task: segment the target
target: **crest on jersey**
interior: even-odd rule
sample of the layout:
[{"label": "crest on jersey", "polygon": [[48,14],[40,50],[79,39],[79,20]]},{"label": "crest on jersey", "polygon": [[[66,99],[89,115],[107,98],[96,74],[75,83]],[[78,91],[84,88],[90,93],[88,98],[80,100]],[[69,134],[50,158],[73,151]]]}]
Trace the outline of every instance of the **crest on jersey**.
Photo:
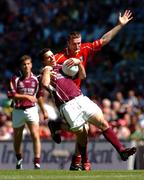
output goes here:
[{"label": "crest on jersey", "polygon": [[22,89],[24,87],[24,83],[23,82],[19,82],[19,85]]},{"label": "crest on jersey", "polygon": [[32,87],[35,87],[35,81],[32,81],[31,84]]}]

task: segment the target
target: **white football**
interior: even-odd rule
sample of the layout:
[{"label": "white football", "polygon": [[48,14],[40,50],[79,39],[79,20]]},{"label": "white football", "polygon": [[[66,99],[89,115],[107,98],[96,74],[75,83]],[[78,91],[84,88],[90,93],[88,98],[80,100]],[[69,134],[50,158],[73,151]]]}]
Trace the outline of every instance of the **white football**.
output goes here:
[{"label": "white football", "polygon": [[62,67],[62,71],[65,72],[63,73],[69,76],[73,76],[72,77],[76,75],[78,73],[79,69],[78,65],[75,65],[71,67],[66,66],[66,62],[69,60],[67,60],[63,63]]}]

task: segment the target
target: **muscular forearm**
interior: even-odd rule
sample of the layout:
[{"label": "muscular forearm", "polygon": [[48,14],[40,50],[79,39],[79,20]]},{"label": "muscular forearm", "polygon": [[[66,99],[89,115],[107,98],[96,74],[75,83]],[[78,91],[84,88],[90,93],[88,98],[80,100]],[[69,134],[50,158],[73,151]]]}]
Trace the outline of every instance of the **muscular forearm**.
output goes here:
[{"label": "muscular forearm", "polygon": [[41,83],[43,87],[47,88],[50,83],[50,72],[46,70],[45,71],[42,75],[42,78]]},{"label": "muscular forearm", "polygon": [[44,100],[42,96],[38,98],[38,104],[40,108],[40,109],[43,114],[44,119],[47,120],[48,118],[48,113],[46,109],[45,108],[44,103],[45,105]]},{"label": "muscular forearm", "polygon": [[113,28],[113,29],[106,33],[101,37],[101,41],[102,45],[103,46],[109,43],[122,28],[124,26],[122,24],[118,24],[118,25]]},{"label": "muscular forearm", "polygon": [[13,97],[14,100],[28,100],[34,103],[38,102],[37,101],[37,98],[34,96],[26,94],[20,94],[16,93]]},{"label": "muscular forearm", "polygon": [[18,100],[22,100],[30,98],[29,97],[29,95],[25,94],[20,94],[16,93],[13,98],[13,99]]},{"label": "muscular forearm", "polygon": [[43,97],[39,97],[38,100],[38,104],[40,108],[43,113],[45,112],[44,102]]},{"label": "muscular forearm", "polygon": [[79,75],[78,75],[80,79],[85,79],[86,77],[86,73],[84,68],[82,64],[83,63],[80,63],[78,64],[79,68]]}]

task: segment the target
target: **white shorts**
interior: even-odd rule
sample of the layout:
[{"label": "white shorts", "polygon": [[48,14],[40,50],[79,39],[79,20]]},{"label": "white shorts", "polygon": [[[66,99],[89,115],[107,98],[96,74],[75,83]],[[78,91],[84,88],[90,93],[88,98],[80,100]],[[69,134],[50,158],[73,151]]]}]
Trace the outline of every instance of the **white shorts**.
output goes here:
[{"label": "white shorts", "polygon": [[96,104],[91,100],[88,97],[81,95],[60,106],[60,112],[61,114],[68,123],[70,126],[70,130],[75,131],[79,130],[89,119],[89,118],[95,114],[100,113],[102,112],[100,108],[99,108],[97,104]]},{"label": "white shorts", "polygon": [[39,122],[39,117],[38,108],[37,106],[33,106],[35,107],[28,108],[24,110],[20,109],[14,109],[12,113],[12,115],[13,127],[16,128],[22,127],[25,123],[30,122],[32,122],[38,124]]}]

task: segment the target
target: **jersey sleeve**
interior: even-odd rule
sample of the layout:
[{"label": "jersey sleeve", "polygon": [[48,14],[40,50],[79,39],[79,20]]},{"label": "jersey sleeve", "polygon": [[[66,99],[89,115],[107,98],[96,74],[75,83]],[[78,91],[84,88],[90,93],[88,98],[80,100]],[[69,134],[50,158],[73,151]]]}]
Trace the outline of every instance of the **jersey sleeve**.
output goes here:
[{"label": "jersey sleeve", "polygon": [[62,52],[55,54],[55,58],[57,63],[60,64],[62,64],[65,60],[65,56],[64,58],[65,52],[65,48]]},{"label": "jersey sleeve", "polygon": [[38,82],[37,87],[37,91],[36,96],[37,98],[45,96],[44,95],[44,91],[41,84],[41,73],[38,77],[37,75],[37,81],[38,79],[37,84]]},{"label": "jersey sleeve", "polygon": [[36,95],[37,98],[45,96],[44,95],[44,90],[40,84],[39,87],[38,91]]},{"label": "jersey sleeve", "polygon": [[100,40],[99,38],[99,40],[95,40],[92,44],[93,48],[93,51],[97,51],[101,50],[102,46],[102,44]]},{"label": "jersey sleeve", "polygon": [[101,50],[102,46],[102,44],[100,40],[95,40],[95,41],[91,43],[91,42],[86,43],[82,44],[82,50],[85,51],[86,51],[90,56],[92,52],[92,54],[96,53],[96,52]]},{"label": "jersey sleeve", "polygon": [[7,93],[8,98],[13,98],[16,93],[16,76],[14,76],[10,79],[9,84],[9,85]]}]

